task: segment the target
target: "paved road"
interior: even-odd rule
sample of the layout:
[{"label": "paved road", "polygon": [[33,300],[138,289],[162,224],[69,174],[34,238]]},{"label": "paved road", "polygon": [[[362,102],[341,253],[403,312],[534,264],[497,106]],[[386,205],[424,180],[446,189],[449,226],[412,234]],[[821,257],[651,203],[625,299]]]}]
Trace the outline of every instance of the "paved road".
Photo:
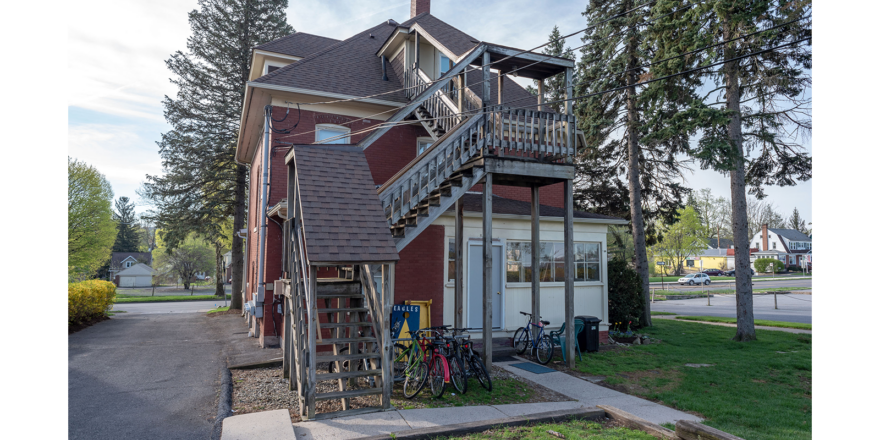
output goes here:
[{"label": "paved road", "polygon": [[[775,311],[773,295],[757,295],[753,296],[755,318],[788,322],[812,323],[812,295],[798,294],[777,295],[779,309]],[[707,298],[702,298],[683,300],[672,300],[652,303],[651,310],[669,312],[687,316],[702,316],[735,317],[735,295],[729,295],[716,295],[711,298],[711,306],[707,306]]]},{"label": "paved road", "polygon": [[[119,315],[69,336],[68,351],[68,410],[70,439],[206,439],[210,436],[217,409],[216,394],[219,388],[220,371],[225,361],[225,345],[234,331],[244,331],[239,319],[210,318],[203,314],[189,313],[137,313],[137,309],[171,308],[178,311],[191,303],[125,304],[130,312]],[[214,306],[212,302],[200,302],[197,307],[202,308]]]},{"label": "paved road", "polygon": [[127,312],[126,314],[120,314],[115,316],[122,316],[134,314],[155,314],[178,313],[186,313],[205,312],[223,306],[223,301],[222,299],[215,301],[193,301],[171,302],[141,303],[124,303],[114,304],[113,310],[119,310]]},{"label": "paved road", "polygon": [[[709,286],[682,286],[676,283],[666,283],[667,290],[680,292],[687,291],[716,290],[733,289],[733,281],[712,281]],[[800,280],[773,280],[753,282],[754,289],[762,289],[786,287],[812,287],[812,279],[802,279]],[[662,286],[652,283],[650,288],[659,290]]]}]

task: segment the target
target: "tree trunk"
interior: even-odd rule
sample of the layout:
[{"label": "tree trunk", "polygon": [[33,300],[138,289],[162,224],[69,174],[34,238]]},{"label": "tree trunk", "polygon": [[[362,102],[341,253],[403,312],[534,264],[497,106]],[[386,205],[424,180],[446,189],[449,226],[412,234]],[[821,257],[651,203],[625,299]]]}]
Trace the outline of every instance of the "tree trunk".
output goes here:
[{"label": "tree trunk", "polygon": [[[643,326],[651,326],[649,270],[647,254],[644,221],[641,202],[641,188],[639,176],[639,159],[640,155],[639,136],[639,119],[635,86],[637,82],[635,71],[630,70],[626,78],[627,85],[631,87],[626,90],[627,121],[628,172],[628,181],[630,200],[631,218],[634,248],[634,258],[636,262],[636,270],[641,277],[644,303],[643,312],[639,322]],[[633,34],[627,46],[629,57],[626,69],[633,69],[639,64],[636,56],[637,40]],[[635,31],[634,26],[630,30]]]},{"label": "tree trunk", "polygon": [[215,279],[215,296],[223,298],[225,294],[224,282],[223,281],[225,269],[223,266],[222,247],[221,243],[219,241],[214,244],[215,246],[215,252],[216,266],[215,270],[216,274]]},{"label": "tree trunk", "polygon": [[242,301],[244,289],[243,274],[244,257],[243,250],[244,249],[243,240],[237,233],[244,228],[246,195],[247,191],[247,168],[243,165],[238,165],[237,172],[233,226],[232,249],[232,288],[231,286],[232,295],[230,303],[230,309],[243,309]]},{"label": "tree trunk", "polygon": [[[728,131],[736,161],[735,169],[730,172],[731,183],[732,223],[735,252],[737,329],[733,340],[746,342],[756,339],[753,308],[752,285],[750,265],[747,206],[745,178],[745,163],[741,123],[739,75],[738,61],[725,64],[726,77],[727,107],[732,113],[728,127]],[[723,30],[723,39],[729,40],[735,37],[730,24],[725,24]],[[737,53],[729,43],[725,48],[725,59],[735,58]]]}]

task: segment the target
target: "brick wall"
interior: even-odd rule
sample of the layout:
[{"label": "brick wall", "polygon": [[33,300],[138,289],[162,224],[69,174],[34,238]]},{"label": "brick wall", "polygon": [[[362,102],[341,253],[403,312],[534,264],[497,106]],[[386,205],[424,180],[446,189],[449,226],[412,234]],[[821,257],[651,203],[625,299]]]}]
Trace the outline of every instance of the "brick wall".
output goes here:
[{"label": "brick wall", "polygon": [[406,247],[400,254],[400,259],[396,267],[394,304],[403,304],[405,300],[432,300],[431,311],[431,322],[434,326],[443,324],[443,297],[444,291],[443,266],[446,262],[444,250],[445,246],[444,240],[445,230],[443,226],[433,225],[427,228]]},{"label": "brick wall", "polygon": [[[554,206],[552,207],[564,208],[564,183],[557,184],[541,187],[539,197],[541,205]],[[501,196],[508,199],[531,202],[531,189],[527,187],[518,187],[497,185],[493,185],[493,195]],[[474,186],[470,191],[482,193],[483,184],[479,184]]]}]

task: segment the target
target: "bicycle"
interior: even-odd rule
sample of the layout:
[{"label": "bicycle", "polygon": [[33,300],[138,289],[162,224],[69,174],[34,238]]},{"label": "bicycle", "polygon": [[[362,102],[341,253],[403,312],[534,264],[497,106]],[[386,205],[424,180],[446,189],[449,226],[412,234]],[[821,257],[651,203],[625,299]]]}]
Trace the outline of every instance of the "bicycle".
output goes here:
[{"label": "bicycle", "polygon": [[[460,345],[455,335],[455,331],[448,325],[436,327],[437,336],[445,342],[439,348],[442,355],[446,357],[449,367],[450,380],[457,391],[462,394],[467,393],[467,374],[462,357],[460,355]],[[445,331],[454,331],[451,337],[445,335]]]},{"label": "bicycle", "polygon": [[404,382],[403,386],[404,396],[409,399],[414,398],[424,387],[428,374],[428,365],[424,362],[425,353],[419,337],[420,330],[408,331],[413,339],[413,343],[408,347],[399,343],[395,343],[394,365],[395,369],[394,374],[394,379],[402,378]]},{"label": "bicycle", "polygon": [[478,354],[473,349],[473,344],[469,336],[456,336],[455,333],[467,332],[470,329],[462,328],[453,328],[453,338],[457,339],[461,339],[461,342],[456,342],[456,351],[462,362],[465,375],[465,386],[468,378],[475,377],[484,389],[491,392],[492,388],[491,378]]},{"label": "bicycle", "polygon": [[[532,353],[540,364],[544,365],[548,363],[553,356],[554,346],[549,336],[544,334],[544,327],[551,322],[539,320],[538,324],[533,324],[533,314],[522,312],[519,313],[528,317],[528,321],[527,325],[516,330],[513,341],[517,354],[523,354],[530,345]],[[533,336],[532,327],[538,327],[537,334]]]}]

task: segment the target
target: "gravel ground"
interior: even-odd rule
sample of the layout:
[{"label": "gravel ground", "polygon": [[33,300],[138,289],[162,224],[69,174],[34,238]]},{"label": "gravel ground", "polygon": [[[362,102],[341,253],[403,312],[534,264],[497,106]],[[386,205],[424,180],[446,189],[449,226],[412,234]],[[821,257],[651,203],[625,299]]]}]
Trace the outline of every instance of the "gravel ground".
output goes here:
[{"label": "gravel ground", "polygon": [[[282,378],[281,367],[244,370],[232,370],[233,390],[232,409],[236,415],[279,409],[289,409],[292,423],[299,422],[299,404],[295,391],[288,391],[288,381]],[[572,399],[507,371],[499,367],[493,366],[491,374],[493,383],[497,381],[516,380],[529,386],[533,391],[531,398],[509,403],[525,403],[567,401]],[[402,407],[405,401],[407,408],[425,408],[438,406],[427,404],[428,400],[422,401],[418,399],[408,400],[402,397],[401,385],[395,385],[391,403],[398,407]],[[379,406],[379,395],[351,398],[351,409]],[[341,401],[336,400],[316,402],[316,413],[324,413],[342,410]],[[322,381],[317,384],[317,392],[337,391],[337,381]],[[357,384],[358,388],[368,386],[367,382],[362,380]],[[327,371],[325,365],[318,365],[319,371]],[[472,381],[470,386],[479,386],[476,382]],[[453,406],[452,402],[447,406]]]}]

